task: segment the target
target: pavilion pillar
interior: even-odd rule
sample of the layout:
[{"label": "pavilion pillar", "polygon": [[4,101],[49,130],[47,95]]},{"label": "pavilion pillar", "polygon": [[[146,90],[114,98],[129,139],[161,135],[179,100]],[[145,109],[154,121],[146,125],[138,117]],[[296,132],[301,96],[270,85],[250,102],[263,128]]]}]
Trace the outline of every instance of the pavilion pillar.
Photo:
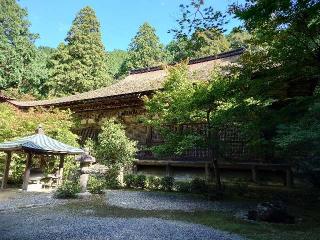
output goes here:
[{"label": "pavilion pillar", "polygon": [[7,152],[7,154],[5,166],[4,173],[1,186],[1,189],[3,189],[7,188],[7,184],[9,173],[10,165],[12,156],[12,152]]},{"label": "pavilion pillar", "polygon": [[58,183],[59,185],[63,183],[63,175],[64,165],[65,155],[60,155],[59,168],[59,181]]},{"label": "pavilion pillar", "polygon": [[28,189],[28,185],[30,174],[31,167],[32,161],[32,155],[31,153],[27,153],[26,167],[25,170],[23,180],[23,184],[22,189],[26,191]]}]

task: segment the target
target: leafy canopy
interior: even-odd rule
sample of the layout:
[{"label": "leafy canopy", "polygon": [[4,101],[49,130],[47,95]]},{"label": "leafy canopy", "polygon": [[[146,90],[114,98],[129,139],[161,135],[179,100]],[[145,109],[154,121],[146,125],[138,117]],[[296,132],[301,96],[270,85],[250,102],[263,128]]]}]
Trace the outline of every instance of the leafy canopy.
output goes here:
[{"label": "leafy canopy", "polygon": [[144,24],[140,26],[138,31],[134,38],[132,39],[128,49],[128,57],[125,62],[123,67],[123,71],[128,71],[133,69],[149,67],[161,65],[165,59],[165,55],[163,47],[159,40],[159,38],[156,34],[155,30],[149,23],[145,22]]},{"label": "leafy canopy", "polygon": [[112,80],[108,72],[106,61],[107,60],[105,50],[101,38],[100,25],[93,9],[89,7],[85,7],[78,13],[66,38],[66,44],[60,44],[56,52],[52,57],[52,61],[51,65],[52,69],[51,79],[49,86],[53,95],[64,95],[78,93],[96,89],[111,84]]}]

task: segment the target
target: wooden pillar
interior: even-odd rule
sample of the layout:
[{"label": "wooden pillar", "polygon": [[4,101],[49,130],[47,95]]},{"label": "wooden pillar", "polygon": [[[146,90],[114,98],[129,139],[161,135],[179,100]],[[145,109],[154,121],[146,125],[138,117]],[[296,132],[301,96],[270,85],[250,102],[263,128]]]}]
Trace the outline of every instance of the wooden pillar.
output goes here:
[{"label": "wooden pillar", "polygon": [[63,183],[63,175],[64,163],[65,155],[60,155],[59,168],[59,179],[58,183],[59,185]]},{"label": "wooden pillar", "polygon": [[138,166],[135,162],[132,167],[132,172],[133,174],[137,174],[138,170]]},{"label": "wooden pillar", "polygon": [[293,186],[293,176],[291,167],[289,167],[286,171],[286,185],[288,188],[292,188]]},{"label": "wooden pillar", "polygon": [[206,181],[211,182],[212,180],[212,175],[210,165],[209,163],[205,163],[205,175]]},{"label": "wooden pillar", "polygon": [[168,177],[172,177],[172,170],[170,164],[167,164],[166,167],[166,176]]},{"label": "wooden pillar", "polygon": [[23,190],[27,190],[28,189],[28,185],[30,174],[31,167],[32,161],[32,155],[31,153],[27,153],[26,167],[25,170],[23,180],[23,184],[22,188]]},{"label": "wooden pillar", "polygon": [[258,183],[257,176],[257,171],[256,166],[252,166],[251,168],[252,180],[254,183]]},{"label": "wooden pillar", "polygon": [[3,189],[7,188],[7,182],[9,174],[10,165],[12,156],[12,152],[7,152],[7,154],[5,166],[4,173],[1,186],[1,189]]}]

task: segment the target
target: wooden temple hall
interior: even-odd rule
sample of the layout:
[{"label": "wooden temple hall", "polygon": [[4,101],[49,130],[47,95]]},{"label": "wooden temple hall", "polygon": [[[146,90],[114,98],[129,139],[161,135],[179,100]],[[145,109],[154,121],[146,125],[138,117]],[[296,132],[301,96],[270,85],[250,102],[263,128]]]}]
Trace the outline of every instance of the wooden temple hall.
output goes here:
[{"label": "wooden temple hall", "polygon": [[[82,142],[89,138],[96,139],[103,121],[108,118],[115,117],[126,126],[126,132],[128,137],[138,141],[140,146],[150,146],[161,143],[161,138],[154,129],[143,125],[137,119],[138,116],[144,114],[145,110],[142,98],[144,96],[150,96],[153,92],[162,88],[167,72],[162,67],[154,67],[150,68],[133,70],[126,78],[110,86],[96,90],[74,95],[49,100],[33,101],[17,101],[0,96],[0,101],[4,101],[13,105],[22,110],[26,110],[35,107],[43,107],[47,108],[52,107],[63,109],[69,109],[81,120],[81,127],[75,130],[79,135]],[[253,181],[258,181],[258,172],[262,171],[275,172],[283,178],[288,186],[291,182],[291,170],[287,166],[267,163],[258,158],[249,158],[248,152],[243,142],[233,129],[226,129],[221,136],[228,145],[226,155],[231,161],[220,164],[223,170],[230,170],[245,171],[249,173]],[[186,171],[200,171],[200,174],[210,177],[210,152],[206,149],[193,149],[181,156],[174,156],[164,159],[157,159],[151,152],[145,151],[139,151],[135,165],[137,170],[144,170],[146,167],[162,169],[162,173],[169,175],[175,174],[180,169],[186,169]],[[189,65],[189,71],[200,80],[206,80],[210,75],[212,68],[216,65],[224,66],[236,63],[239,57],[243,52],[243,48],[215,55],[198,59],[190,60]],[[183,126],[198,131],[205,131],[206,126],[202,124],[191,126]]]}]

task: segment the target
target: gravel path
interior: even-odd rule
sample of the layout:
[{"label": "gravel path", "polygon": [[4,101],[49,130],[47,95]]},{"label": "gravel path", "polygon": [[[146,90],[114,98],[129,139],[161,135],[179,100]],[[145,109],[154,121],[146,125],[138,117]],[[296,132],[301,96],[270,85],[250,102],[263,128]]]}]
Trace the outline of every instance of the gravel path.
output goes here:
[{"label": "gravel path", "polygon": [[170,194],[155,192],[123,191],[125,190],[108,190],[106,193],[107,204],[114,206],[125,208],[137,209],[142,210],[177,210],[189,212],[200,210],[211,210],[228,212],[237,213],[240,211],[246,211],[251,208],[251,204],[228,202],[210,201],[189,196],[190,195]]},{"label": "gravel path", "polygon": [[3,213],[0,216],[0,238],[3,240],[29,240],[33,239],[42,240],[42,239],[49,240],[59,239],[74,240],[102,240],[109,239],[116,240],[120,239],[127,240],[135,239],[140,240],[165,239],[198,240],[242,240],[243,238],[233,234],[228,233],[201,225],[185,223],[178,221],[164,220],[156,218],[113,218],[109,217],[105,218],[61,213],[54,212],[49,208],[40,208],[36,209],[25,209],[17,212]]},{"label": "gravel path", "polygon": [[58,204],[67,202],[65,201],[67,200],[61,200],[53,198],[52,194],[48,193],[41,193],[23,192],[17,191],[13,193],[11,191],[9,194],[5,192],[1,192],[0,194],[3,195],[8,195],[10,196],[6,198],[2,198],[0,201],[0,212],[7,211],[15,210],[23,208],[36,207],[41,206]]}]

